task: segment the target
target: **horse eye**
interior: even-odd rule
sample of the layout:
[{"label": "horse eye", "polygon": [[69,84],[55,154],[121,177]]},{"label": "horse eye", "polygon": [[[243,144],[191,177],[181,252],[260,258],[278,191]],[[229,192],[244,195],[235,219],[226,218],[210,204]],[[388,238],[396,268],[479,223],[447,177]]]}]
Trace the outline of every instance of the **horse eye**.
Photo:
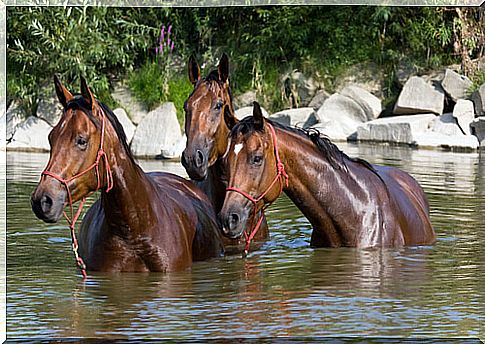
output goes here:
[{"label": "horse eye", "polygon": [[78,145],[82,150],[86,149],[87,145],[87,139],[81,136],[80,136],[76,138],[76,145]]},{"label": "horse eye", "polygon": [[261,163],[263,159],[264,158],[260,155],[256,155],[252,157],[252,159],[251,163],[257,165],[261,164]]},{"label": "horse eye", "polygon": [[222,107],[223,103],[219,101],[218,101],[215,106],[215,110],[220,110]]}]

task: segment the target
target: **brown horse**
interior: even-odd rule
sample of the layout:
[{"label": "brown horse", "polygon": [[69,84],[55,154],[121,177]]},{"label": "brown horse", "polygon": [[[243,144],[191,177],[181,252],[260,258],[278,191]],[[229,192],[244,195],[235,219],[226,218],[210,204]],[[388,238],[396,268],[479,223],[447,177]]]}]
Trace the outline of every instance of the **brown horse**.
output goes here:
[{"label": "brown horse", "polygon": [[259,105],[255,103],[252,117],[247,117],[232,128],[226,160],[229,186],[221,215],[224,226],[224,234],[232,238],[241,236],[254,209],[258,211],[275,200],[283,190],[309,220],[313,228],[311,243],[312,247],[397,247],[405,245],[427,245],[435,242],[435,234],[430,222],[428,204],[425,194],[417,182],[408,174],[396,168],[372,165],[362,160],[348,157],[327,139],[314,132],[282,126],[263,118]]},{"label": "brown horse", "polygon": [[[225,170],[221,163],[221,158],[224,154],[228,144],[229,126],[234,126],[238,121],[234,114],[231,91],[229,83],[229,59],[225,53],[221,58],[217,69],[208,74],[205,78],[201,78],[199,66],[192,55],[189,60],[188,67],[189,79],[194,86],[194,90],[189,96],[184,106],[185,112],[185,130],[187,137],[187,144],[182,156],[182,163],[191,179],[207,194],[217,212],[221,211],[224,200],[226,187],[226,181],[224,175]],[[265,240],[270,236],[265,218],[263,218],[261,226],[254,239],[258,241]],[[226,245],[239,245],[243,243],[238,240],[225,241]]]},{"label": "brown horse", "polygon": [[49,161],[40,181],[31,198],[32,208],[37,217],[47,222],[58,222],[65,207],[85,198],[89,194],[101,189],[101,196],[87,212],[82,222],[79,239],[79,254],[89,270],[102,271],[169,271],[185,269],[191,266],[192,262],[218,256],[224,251],[215,213],[206,196],[190,182],[178,176],[166,173],[145,173],[136,163],[127,144],[123,128],[111,110],[95,98],[83,78],[81,82],[82,96],[73,96],[55,76],[56,93],[64,109],[62,118],[49,135],[51,149]]}]

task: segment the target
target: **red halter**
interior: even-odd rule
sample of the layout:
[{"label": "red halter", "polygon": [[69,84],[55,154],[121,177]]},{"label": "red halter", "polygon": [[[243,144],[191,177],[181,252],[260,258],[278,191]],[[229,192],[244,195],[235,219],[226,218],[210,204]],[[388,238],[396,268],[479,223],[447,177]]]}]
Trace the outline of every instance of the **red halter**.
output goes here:
[{"label": "red halter", "polygon": [[[100,144],[95,162],[85,170],[69,178],[65,179],[55,173],[45,170],[41,173],[44,175],[49,176],[57,180],[64,185],[67,191],[71,215],[71,219],[67,216],[66,212],[62,212],[68,222],[71,233],[72,247],[77,265],[81,271],[84,279],[87,277],[86,266],[83,260],[78,254],[78,244],[74,230],[75,224],[79,217],[83,207],[86,198],[101,188],[101,183],[99,171],[99,165],[102,158],[104,159],[105,164],[107,185],[106,192],[110,191],[113,186],[113,178],[111,169],[105,152],[103,148],[105,129],[105,115],[102,109],[100,109],[102,121],[101,135]],[[68,183],[82,176],[92,170],[94,168],[97,179],[97,186],[96,190],[84,196],[81,201],[78,210],[74,213],[72,198]]]},{"label": "red halter", "polygon": [[[272,188],[277,181],[281,182],[280,183],[280,190],[279,195],[283,190],[285,184],[288,188],[288,176],[285,170],[284,165],[281,161],[278,151],[277,143],[277,139],[275,131],[273,127],[270,123],[267,123],[268,128],[269,127],[273,142],[274,149],[276,161],[277,175],[273,181],[265,191],[259,196],[255,198],[249,194],[245,192],[234,187],[228,187],[225,191],[232,191],[236,192],[240,194],[251,201],[254,205],[254,216],[256,216],[256,211],[257,203],[263,199]],[[246,245],[244,253],[245,257],[248,253],[250,243],[258,231],[260,227],[264,217],[264,210],[272,204],[268,202],[261,210],[261,215],[256,225],[249,235],[244,231],[246,241]]]}]

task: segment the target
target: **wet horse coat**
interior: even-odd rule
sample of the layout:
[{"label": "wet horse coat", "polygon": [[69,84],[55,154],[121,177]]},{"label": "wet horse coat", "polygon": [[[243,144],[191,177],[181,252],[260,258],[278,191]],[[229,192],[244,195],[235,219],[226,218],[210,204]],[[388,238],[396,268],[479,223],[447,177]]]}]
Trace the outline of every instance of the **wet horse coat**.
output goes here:
[{"label": "wet horse coat", "polygon": [[[241,190],[255,198],[269,187],[269,191],[257,205],[259,210],[264,204],[273,202],[279,195],[279,186],[269,186],[277,173],[274,141],[290,183],[282,189],[307,218],[313,226],[311,244],[315,247],[397,247],[405,245],[427,245],[435,242],[435,234],[430,222],[428,204],[425,194],[417,182],[408,174],[396,168],[372,165],[362,160],[348,157],[327,139],[320,136],[318,132],[311,132],[279,125],[263,118],[259,105],[255,103],[253,117],[246,118],[232,128],[230,145],[225,159],[228,167],[229,188]],[[246,221],[251,217],[253,204],[239,192],[228,192],[221,213],[225,234],[231,237],[236,237],[242,235]],[[274,128],[276,142],[272,137],[270,126]]]}]

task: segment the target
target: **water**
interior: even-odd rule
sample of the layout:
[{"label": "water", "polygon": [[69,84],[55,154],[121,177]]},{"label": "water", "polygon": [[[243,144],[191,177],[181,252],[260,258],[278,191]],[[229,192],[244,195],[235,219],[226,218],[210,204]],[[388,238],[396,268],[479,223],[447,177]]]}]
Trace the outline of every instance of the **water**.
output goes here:
[{"label": "water", "polygon": [[[74,266],[66,223],[46,224],[37,219],[30,209],[29,197],[48,158],[46,154],[8,153],[7,267],[8,273],[7,304],[7,337],[108,337],[131,338],[179,338],[325,336],[448,337],[483,336],[484,295],[483,252],[485,225],[485,155],[429,151],[397,147],[343,144],[341,148],[352,156],[358,156],[375,163],[400,167],[410,173],[421,183],[430,201],[432,221],[438,237],[437,243],[431,247],[377,250],[339,249],[309,249],[311,226],[286,197],[281,197],[267,212],[272,239],[246,259],[231,256],[195,264],[192,270],[174,273],[120,274],[91,273],[87,282],[83,284]],[[180,164],[157,161],[141,161],[145,170],[163,170],[186,175]]]}]

